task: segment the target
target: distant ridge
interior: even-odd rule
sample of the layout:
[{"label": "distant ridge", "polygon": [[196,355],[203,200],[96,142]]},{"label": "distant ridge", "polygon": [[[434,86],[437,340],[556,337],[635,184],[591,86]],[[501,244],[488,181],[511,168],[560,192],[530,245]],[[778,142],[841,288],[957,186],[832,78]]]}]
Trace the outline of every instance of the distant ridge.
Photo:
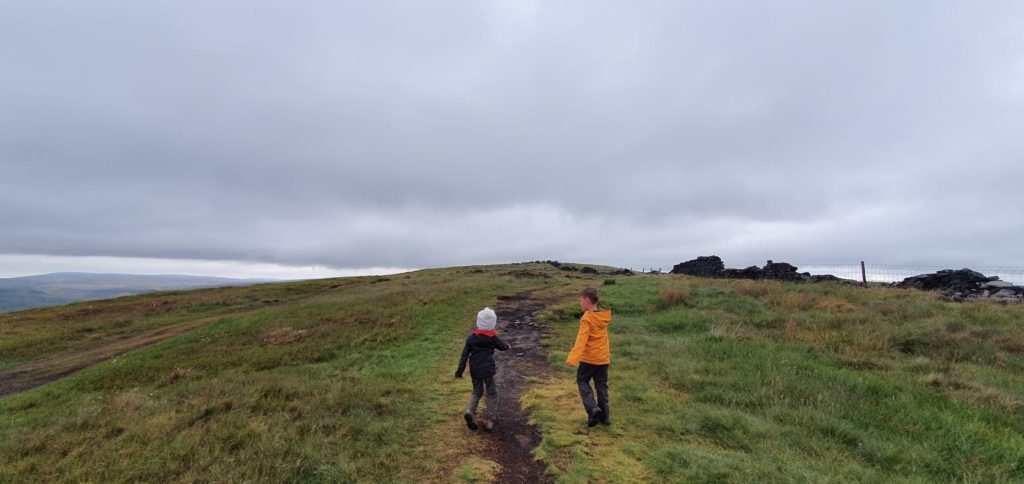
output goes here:
[{"label": "distant ridge", "polygon": [[102,299],[159,291],[217,287],[242,286],[269,281],[264,280],[182,275],[148,275],[70,272],[60,272],[47,274],[6,278],[0,278],[0,312],[4,312],[66,304],[79,301]]}]

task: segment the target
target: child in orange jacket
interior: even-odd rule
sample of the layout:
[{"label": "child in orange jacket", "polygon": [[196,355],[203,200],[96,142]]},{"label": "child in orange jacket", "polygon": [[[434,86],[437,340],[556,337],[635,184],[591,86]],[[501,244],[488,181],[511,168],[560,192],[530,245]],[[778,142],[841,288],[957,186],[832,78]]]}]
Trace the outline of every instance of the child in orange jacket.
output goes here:
[{"label": "child in orange jacket", "polygon": [[[582,402],[588,417],[588,426],[592,427],[599,423],[610,424],[610,417],[608,395],[608,370],[610,363],[610,348],[608,330],[612,317],[611,310],[600,310],[598,306],[599,297],[596,288],[587,288],[581,292],[579,301],[584,313],[580,321],[580,326],[575,343],[568,356],[566,363],[571,366],[579,366],[577,373],[577,382]],[[590,380],[594,381],[594,389],[591,388]],[[594,390],[596,390],[597,398],[595,403]]]}]

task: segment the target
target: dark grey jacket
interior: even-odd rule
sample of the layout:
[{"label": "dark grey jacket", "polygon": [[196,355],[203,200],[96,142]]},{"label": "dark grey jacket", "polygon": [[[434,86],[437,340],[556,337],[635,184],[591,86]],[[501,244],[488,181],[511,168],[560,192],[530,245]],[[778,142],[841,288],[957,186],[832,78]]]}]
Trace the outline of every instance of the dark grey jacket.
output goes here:
[{"label": "dark grey jacket", "polygon": [[496,369],[493,353],[495,349],[502,351],[509,349],[508,345],[503,342],[495,335],[491,336],[475,331],[466,340],[455,376],[462,377],[468,361],[472,378],[479,379],[494,376]]}]

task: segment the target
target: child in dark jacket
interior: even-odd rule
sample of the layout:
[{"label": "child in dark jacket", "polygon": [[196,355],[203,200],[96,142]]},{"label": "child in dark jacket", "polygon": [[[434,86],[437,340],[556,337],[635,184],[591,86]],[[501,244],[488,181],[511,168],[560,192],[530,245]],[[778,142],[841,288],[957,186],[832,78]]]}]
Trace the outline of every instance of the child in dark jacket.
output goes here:
[{"label": "child in dark jacket", "polygon": [[493,430],[495,413],[498,406],[498,394],[494,379],[496,371],[496,365],[493,355],[495,349],[502,351],[508,350],[509,346],[498,338],[495,329],[497,317],[494,311],[490,307],[486,307],[477,314],[476,328],[471,335],[467,337],[455,377],[462,378],[468,360],[473,386],[473,390],[466,409],[464,415],[467,426],[472,430],[477,430],[478,426],[475,416],[479,401],[485,393],[487,397],[486,408],[486,418],[480,422],[486,430]]}]

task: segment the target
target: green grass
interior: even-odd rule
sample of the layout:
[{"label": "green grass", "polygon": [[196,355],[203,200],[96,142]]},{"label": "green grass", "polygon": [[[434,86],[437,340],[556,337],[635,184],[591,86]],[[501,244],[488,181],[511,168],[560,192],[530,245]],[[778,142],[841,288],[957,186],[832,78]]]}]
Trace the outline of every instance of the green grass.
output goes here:
[{"label": "green grass", "polygon": [[[435,439],[427,432],[454,414],[450,403],[463,400],[466,389],[456,392],[449,387],[462,339],[482,305],[494,305],[496,296],[538,286],[537,279],[501,276],[509,267],[496,266],[477,272],[467,269],[432,270],[383,278],[360,278],[135,297],[3,316],[2,359],[21,362],[30,355],[20,345],[38,344],[38,356],[71,350],[87,343],[63,340],[84,324],[103,338],[143,328],[221,312],[226,315],[204,328],[106,362],[50,384],[0,400],[0,481],[86,481],[99,482],[156,481],[369,482],[408,480],[438,472]],[[149,319],[144,312],[154,301],[175,299],[174,308]],[[62,317],[88,308],[93,319],[87,324]],[[285,334],[294,340],[280,344],[267,343],[268,337]]]},{"label": "green grass", "polygon": [[561,370],[529,396],[533,416],[546,433],[540,452],[552,465],[552,471],[564,482],[652,480],[674,482],[1024,482],[1024,359],[1022,355],[1024,308],[982,304],[960,305],[942,302],[927,293],[833,285],[792,285],[768,282],[726,281],[664,276],[625,278],[602,288],[603,297],[613,307],[611,383],[613,426],[587,429],[573,388],[574,374],[561,363],[576,331],[571,303],[548,313],[560,321],[550,342],[552,363]]},{"label": "green grass", "polygon": [[359,278],[342,281],[329,281],[259,285],[247,287],[166,292],[155,294],[123,297],[109,300],[81,302],[64,306],[24,311],[0,315],[0,368],[63,352],[75,352],[118,338],[183,322],[288,304],[299,298],[303,298],[330,290],[331,286],[339,284],[359,284]]},{"label": "green grass", "polygon": [[[0,399],[0,482],[347,482],[488,481],[500,470],[488,457],[488,438],[467,432],[458,415],[469,385],[451,375],[475,312],[501,295],[537,288],[539,297],[554,301],[544,314],[555,327],[547,342],[554,371],[540,376],[523,400],[545,434],[538,453],[562,482],[1024,482],[1024,307],[945,303],[923,292],[659,276],[587,276],[539,264],[433,269],[397,276],[337,279],[236,288],[153,294],[0,315],[0,369],[84,350],[129,336],[198,320],[209,322],[200,329],[118,357],[49,384]],[[571,372],[562,362],[576,332],[578,312],[574,294],[585,285],[597,286],[614,311],[611,379],[613,427],[586,428]]]}]

